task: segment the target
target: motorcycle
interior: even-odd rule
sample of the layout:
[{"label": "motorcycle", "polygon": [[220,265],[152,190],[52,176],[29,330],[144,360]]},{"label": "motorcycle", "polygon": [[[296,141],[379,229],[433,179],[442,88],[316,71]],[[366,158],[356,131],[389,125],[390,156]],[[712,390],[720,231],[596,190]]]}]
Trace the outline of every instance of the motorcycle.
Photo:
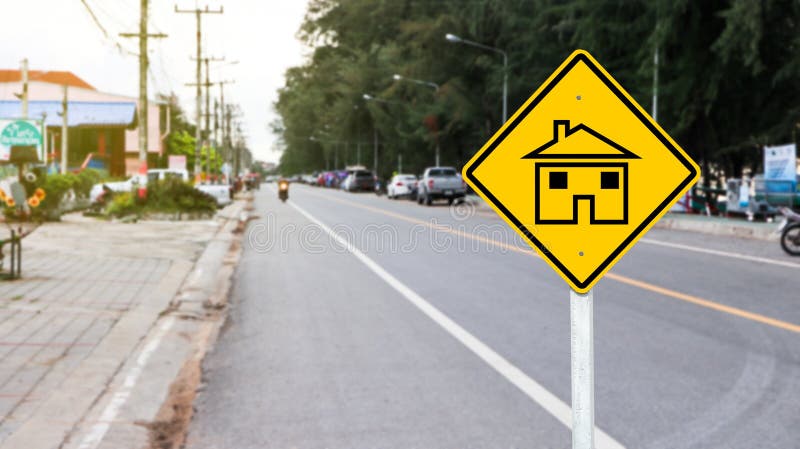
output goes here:
[{"label": "motorcycle", "polygon": [[781,233],[781,246],[785,252],[793,256],[800,256],[800,215],[789,208],[785,207],[780,210],[784,217],[777,232]]},{"label": "motorcycle", "polygon": [[289,182],[286,180],[280,180],[278,184],[278,195],[279,199],[283,202],[286,202],[288,199],[289,186]]}]

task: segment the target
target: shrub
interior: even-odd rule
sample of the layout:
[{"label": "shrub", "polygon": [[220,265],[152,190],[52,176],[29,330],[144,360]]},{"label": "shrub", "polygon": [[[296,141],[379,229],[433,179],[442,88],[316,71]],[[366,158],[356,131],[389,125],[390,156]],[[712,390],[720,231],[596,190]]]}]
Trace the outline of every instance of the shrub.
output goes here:
[{"label": "shrub", "polygon": [[184,182],[179,179],[174,178],[158,182],[148,184],[148,194],[146,204],[146,210],[156,212],[180,212],[213,213],[216,209],[216,200],[211,196],[198,190],[189,184]]},{"label": "shrub", "polygon": [[122,192],[114,195],[109,204],[107,210],[107,214],[114,217],[122,217],[133,214],[137,214],[140,212],[140,208],[136,203],[135,196],[129,192]]},{"label": "shrub", "polygon": [[40,207],[47,209],[57,209],[63,197],[69,190],[73,189],[77,182],[77,177],[71,173],[66,174],[52,174],[45,177],[44,181],[40,187],[45,191],[47,196]]},{"label": "shrub", "polygon": [[103,177],[97,170],[91,169],[85,169],[75,176],[75,180],[73,182],[73,188],[77,196],[85,198],[89,196],[92,187],[96,184],[102,181]]}]

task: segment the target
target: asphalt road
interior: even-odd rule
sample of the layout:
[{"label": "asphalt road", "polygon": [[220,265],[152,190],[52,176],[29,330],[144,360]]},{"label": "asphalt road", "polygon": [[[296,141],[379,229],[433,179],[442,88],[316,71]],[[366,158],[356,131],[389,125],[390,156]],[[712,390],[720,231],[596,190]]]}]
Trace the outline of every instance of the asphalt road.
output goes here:
[{"label": "asphalt road", "polygon": [[[282,204],[268,185],[256,194],[255,207],[260,218],[250,224],[233,292],[231,317],[205,365],[205,384],[189,434],[189,448],[331,448],[497,448],[569,448],[570,432],[563,422],[563,405],[570,403],[570,354],[568,289],[560,278],[487,209],[423,207],[410,202],[293,185],[289,204]],[[599,447],[658,448],[800,448],[800,260],[783,255],[777,243],[653,230],[595,288],[596,427],[609,438],[597,442]]]}]

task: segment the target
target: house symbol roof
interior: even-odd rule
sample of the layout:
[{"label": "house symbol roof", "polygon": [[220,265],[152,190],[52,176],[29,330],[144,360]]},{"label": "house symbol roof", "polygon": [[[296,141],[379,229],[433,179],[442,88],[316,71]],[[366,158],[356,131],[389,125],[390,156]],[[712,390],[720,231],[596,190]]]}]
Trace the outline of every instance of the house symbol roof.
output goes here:
[{"label": "house symbol roof", "polygon": [[522,157],[524,159],[641,159],[636,154],[587,126],[581,123],[571,128],[569,120],[553,120],[553,139]]}]

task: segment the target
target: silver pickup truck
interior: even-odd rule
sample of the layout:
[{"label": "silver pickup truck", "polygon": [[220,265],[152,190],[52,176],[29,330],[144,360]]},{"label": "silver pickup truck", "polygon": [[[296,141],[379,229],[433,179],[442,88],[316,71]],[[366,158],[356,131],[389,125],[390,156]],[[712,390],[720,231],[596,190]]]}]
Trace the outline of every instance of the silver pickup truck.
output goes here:
[{"label": "silver pickup truck", "polygon": [[418,204],[422,204],[431,205],[434,200],[446,199],[450,205],[457,199],[465,197],[466,191],[466,186],[456,169],[451,167],[429,167],[424,172],[421,178],[418,182],[417,198]]}]

